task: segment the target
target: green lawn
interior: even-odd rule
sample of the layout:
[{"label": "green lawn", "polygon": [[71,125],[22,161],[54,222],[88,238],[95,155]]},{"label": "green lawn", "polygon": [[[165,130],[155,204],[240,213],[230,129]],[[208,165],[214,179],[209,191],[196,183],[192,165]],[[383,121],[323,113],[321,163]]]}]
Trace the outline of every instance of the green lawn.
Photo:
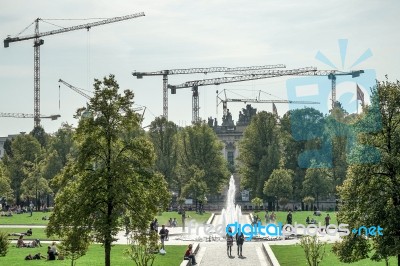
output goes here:
[{"label": "green lawn", "polygon": [[[167,225],[170,218],[176,218],[177,222],[178,222],[178,226],[182,226],[182,216],[176,212],[163,212],[161,216],[156,216],[155,218],[157,219],[160,226],[164,224],[165,225]],[[198,223],[203,223],[207,222],[207,221],[211,215],[211,213],[206,212],[201,215],[196,213],[195,211],[186,211],[186,216],[188,216],[191,218],[186,218],[186,221],[193,219]]]},{"label": "green lawn", "polygon": [[[311,221],[312,217],[313,218],[318,222],[316,223],[320,222],[321,224],[325,224],[325,220],[324,220],[327,214],[328,213],[330,213],[329,214],[331,218],[330,223],[333,224],[337,224],[336,213],[337,212],[325,212],[321,212],[321,216],[315,216],[313,215],[313,211],[299,211],[297,212],[292,212],[292,215],[293,223],[297,222],[299,224],[305,224],[305,222],[308,215]],[[279,212],[275,212],[277,218],[277,222],[281,222],[284,224],[286,223],[286,219],[288,212],[284,212],[280,211]],[[265,222],[265,211],[260,211],[262,212],[252,213],[257,215],[261,218],[263,225]],[[269,214],[271,213],[270,211]]]},{"label": "green lawn", "polygon": [[[52,237],[48,238],[45,233],[45,228],[32,228],[32,230],[33,234],[30,236],[24,236],[23,239],[26,240],[31,240],[35,239],[44,240],[59,240],[55,237]],[[30,227],[25,227],[23,228],[0,228],[0,231],[5,232],[8,234],[13,233],[25,233],[29,228]],[[16,240],[20,237],[16,236],[9,236],[10,241],[12,239]]]},{"label": "green lawn", "polygon": [[[29,254],[33,255],[40,252],[43,256],[47,254],[47,245],[40,248],[20,248],[10,247],[9,251],[5,257],[0,257],[0,265],[4,265],[21,266],[30,265],[43,266],[45,265],[70,266],[70,260],[58,261],[59,260],[53,261],[39,260],[25,261],[24,258]],[[166,246],[167,255],[157,255],[153,266],[170,266],[179,265],[183,258],[183,256],[186,250],[186,246]],[[77,261],[77,266],[81,265],[100,266],[104,265],[104,249],[99,245],[91,245],[87,254],[79,259]],[[134,265],[133,261],[122,253],[129,246],[123,245],[116,245],[112,247],[111,264],[116,266],[125,265]]]},{"label": "green lawn", "polygon": [[49,217],[51,213],[49,212],[33,212],[33,216],[31,217],[30,218],[30,213],[16,214],[15,213],[12,217],[0,216],[0,225],[6,225],[13,224],[20,225],[18,224],[35,225],[47,225],[48,221],[49,220],[42,220],[42,217],[47,216],[47,218]]},{"label": "green lawn", "polygon": [[[281,266],[294,266],[292,265],[301,266],[306,266],[308,265],[306,261],[303,249],[298,245],[272,245],[270,246],[279,262]],[[332,244],[327,244],[326,248],[326,252],[324,257],[320,265],[323,266],[335,266],[339,265],[346,266],[376,266],[385,265],[385,261],[379,262],[375,262],[368,259],[363,260],[358,262],[349,264],[347,263],[341,263],[336,256],[331,250]],[[396,258],[391,258],[390,265],[397,265]]]}]

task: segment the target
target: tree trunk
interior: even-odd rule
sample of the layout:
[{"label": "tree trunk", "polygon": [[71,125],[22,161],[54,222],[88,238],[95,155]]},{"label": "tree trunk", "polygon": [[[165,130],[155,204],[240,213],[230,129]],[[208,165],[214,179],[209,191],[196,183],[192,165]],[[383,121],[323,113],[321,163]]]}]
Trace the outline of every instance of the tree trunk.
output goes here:
[{"label": "tree trunk", "polygon": [[105,252],[105,266],[111,266],[111,262],[110,258],[111,260],[110,254],[111,256],[111,242],[110,237],[106,237],[108,238],[106,239],[104,244]]},{"label": "tree trunk", "polygon": [[400,254],[397,255],[398,262],[398,266],[400,266]]}]

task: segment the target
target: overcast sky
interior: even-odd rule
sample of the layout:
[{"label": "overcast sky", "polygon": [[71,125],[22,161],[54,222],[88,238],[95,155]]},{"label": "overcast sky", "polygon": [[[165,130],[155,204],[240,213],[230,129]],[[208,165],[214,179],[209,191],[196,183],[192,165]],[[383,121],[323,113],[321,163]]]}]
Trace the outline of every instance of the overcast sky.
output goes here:
[{"label": "overcast sky", "polygon": [[[320,1],[244,0],[170,1],[110,0],[77,1],[53,0],[29,1],[2,1],[0,13],[0,32],[3,39],[9,35],[14,37],[38,17],[50,23],[64,27],[91,22],[86,20],[46,20],[50,19],[107,18],[142,12],[147,16],[92,28],[89,32],[82,30],[44,37],[44,44],[41,48],[41,114],[61,114],[61,119],[54,121],[41,120],[46,132],[55,132],[64,121],[77,126],[77,122],[73,117],[76,109],[85,105],[86,99],[63,85],[59,93],[59,78],[90,92],[93,79],[114,73],[122,89],[133,89],[136,103],[147,107],[144,126],[162,113],[162,77],[158,76],[137,79],[130,74],[134,71],[152,71],[181,68],[225,66],[229,67],[285,64],[288,69],[301,67],[314,66],[320,69],[333,69],[315,58],[318,52],[324,54],[339,70],[372,69],[376,71],[376,77],[381,80],[387,74],[391,80],[399,79],[400,53],[399,21],[400,1],[395,0],[381,1],[352,1],[332,0]],[[0,48],[0,112],[33,113],[33,40],[10,43],[10,48]],[[292,94],[286,83],[290,77],[286,77],[214,86],[200,87],[200,116],[204,119],[211,116],[216,117],[216,90],[228,89],[230,98],[253,98],[258,95],[255,91],[262,90],[274,96],[263,94],[262,99],[286,99]],[[180,125],[189,125],[191,120],[191,89],[182,89],[175,95],[169,95],[169,119]],[[33,127],[33,119],[0,118],[0,136],[31,131]],[[169,76],[169,83],[175,85],[185,81],[224,76],[220,74]],[[338,39],[348,39],[346,58],[342,67]],[[238,120],[238,111],[246,105],[238,103],[227,103],[234,120]],[[351,69],[353,63],[369,48],[373,55]],[[40,32],[58,28],[41,21]],[[271,104],[253,105],[259,110],[272,111]],[[288,106],[281,104],[277,106],[280,116],[288,110]],[[31,26],[19,36],[32,34],[35,29]],[[222,105],[218,111],[219,122],[222,116]],[[326,96],[321,100],[325,105],[329,100]]]}]

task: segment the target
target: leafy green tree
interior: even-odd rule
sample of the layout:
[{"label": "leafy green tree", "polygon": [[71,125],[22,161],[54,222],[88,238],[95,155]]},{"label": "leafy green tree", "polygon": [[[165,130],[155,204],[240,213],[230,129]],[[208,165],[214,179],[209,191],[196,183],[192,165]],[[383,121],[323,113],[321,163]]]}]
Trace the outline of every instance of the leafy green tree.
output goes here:
[{"label": "leafy green tree", "polygon": [[77,230],[71,230],[69,233],[69,237],[61,241],[61,244],[59,248],[59,256],[63,256],[66,258],[71,259],[71,266],[76,266],[76,260],[85,255],[89,247],[91,240],[90,235],[85,227],[75,228]]},{"label": "leafy green tree", "polygon": [[48,143],[49,136],[45,131],[43,127],[39,125],[39,126],[34,127],[34,129],[30,132],[30,136],[31,135],[36,138],[42,147],[46,147]]},{"label": "leafy green tree", "polygon": [[265,182],[263,191],[265,195],[273,197],[279,201],[281,205],[285,205],[291,197],[293,192],[293,176],[294,174],[292,170],[284,169],[275,169],[272,173],[268,180]]},{"label": "leafy green tree", "polygon": [[77,116],[81,118],[76,132],[77,156],[71,159],[71,164],[64,173],[64,178],[73,178],[68,181],[64,181],[65,186],[61,188],[55,199],[55,207],[50,219],[47,229],[47,235],[57,235],[65,239],[71,239],[76,231],[83,227],[96,236],[96,241],[103,244],[105,252],[105,265],[109,266],[112,245],[118,232],[124,225],[124,220],[120,217],[127,213],[131,213],[131,229],[146,230],[149,222],[159,209],[167,206],[170,197],[165,180],[161,175],[154,172],[155,154],[152,144],[145,136],[135,133],[140,131],[140,116],[134,112],[132,107],[134,94],[129,90],[125,90],[122,95],[118,93],[119,86],[114,76],[110,75],[102,80],[96,80],[94,86],[94,96],[90,101],[90,105],[85,109],[78,110]]},{"label": "leafy green tree", "polygon": [[49,145],[50,146],[49,150],[52,151],[56,151],[58,156],[57,156],[60,162],[62,167],[64,167],[67,163],[69,155],[70,156],[74,149],[74,142],[73,138],[74,134],[75,131],[73,127],[67,123],[63,123],[61,127],[57,131],[51,139]]},{"label": "leafy green tree", "polygon": [[383,235],[367,237],[368,239],[363,236],[351,234],[335,245],[335,251],[341,261],[351,263],[368,257],[375,261],[386,260],[392,256],[397,256],[398,264],[400,264],[400,225],[399,221],[400,213],[400,95],[400,81],[394,82],[385,81],[377,82],[376,86],[372,88],[371,105],[366,107],[360,120],[356,121],[355,128],[357,132],[357,144],[351,152],[349,158],[351,165],[348,170],[346,178],[343,184],[339,189],[341,203],[338,215],[338,222],[349,224],[349,228],[357,228],[361,226],[380,226],[383,230]]},{"label": "leafy green tree", "polygon": [[0,196],[4,197],[8,200],[12,199],[12,191],[10,183],[11,183],[5,171],[5,169],[2,162],[0,160]]},{"label": "leafy green tree", "polygon": [[42,151],[40,144],[33,136],[29,135],[18,135],[12,142],[11,148],[13,156],[11,157],[5,156],[3,161],[11,181],[11,187],[14,192],[16,204],[19,205],[21,197],[21,185],[23,181],[27,178],[27,174],[24,170],[24,166],[26,162],[34,163],[38,159],[40,158]]},{"label": "leafy green tree", "polygon": [[345,178],[347,170],[348,165],[347,160],[347,156],[353,144],[354,127],[353,129],[352,125],[353,121],[356,116],[350,115],[344,110],[338,101],[334,108],[330,111],[330,115],[327,116],[325,120],[325,130],[324,134],[326,138],[330,140],[332,147],[332,165],[330,166],[331,170],[332,181],[334,186],[341,185]]},{"label": "leafy green tree", "polygon": [[4,147],[5,155],[7,155],[7,156],[12,158],[13,157],[11,145],[12,141],[13,140],[7,139],[6,140],[4,143]]},{"label": "leafy green tree", "polygon": [[227,162],[224,158],[221,152],[223,147],[222,144],[213,130],[206,123],[199,123],[192,126],[189,126],[185,128],[178,133],[178,164],[176,172],[179,179],[178,184],[180,186],[179,193],[186,179],[187,181],[192,173],[191,167],[195,167],[205,172],[203,179],[206,184],[209,191],[212,195],[218,194],[230,176],[227,167]]},{"label": "leafy green tree", "polygon": [[35,198],[34,205],[36,206],[36,210],[40,210],[41,204],[41,200],[43,200],[47,194],[52,192],[48,184],[48,181],[43,177],[42,168],[42,164],[37,162],[33,162],[35,163],[26,162],[24,171],[27,176],[27,178],[23,180],[21,184],[21,188],[22,196],[26,198]]},{"label": "leafy green tree", "polygon": [[243,187],[252,190],[252,197],[263,197],[263,187],[265,182],[272,173],[274,169],[278,168],[281,154],[279,144],[278,122],[276,116],[271,113],[264,112],[260,112],[253,117],[250,123],[244,131],[244,135],[239,144],[239,161],[241,162],[239,172],[243,175],[241,180]]},{"label": "leafy green tree", "polygon": [[331,178],[331,170],[323,165],[319,165],[314,161],[311,162],[311,167],[306,170],[306,174],[303,183],[303,196],[307,197],[307,196],[311,197],[315,199],[319,209],[319,201],[321,198],[321,196],[326,198],[327,196],[333,194],[334,190],[333,182]]},{"label": "leafy green tree", "polygon": [[149,135],[151,140],[154,146],[156,154],[156,171],[157,171],[163,174],[168,184],[170,189],[174,188],[176,184],[175,183],[174,174],[177,163],[176,144],[176,136],[178,129],[177,125],[163,117],[158,117],[150,123]]},{"label": "leafy green tree", "polygon": [[205,171],[199,169],[195,166],[193,166],[188,169],[190,172],[190,174],[188,174],[188,178],[184,183],[183,187],[182,188],[182,192],[181,196],[186,198],[189,196],[195,199],[196,205],[196,212],[198,209],[198,203],[203,201],[209,191],[209,189],[205,181],[204,180]]},{"label": "leafy green tree", "polygon": [[260,209],[260,206],[264,205],[263,204],[263,200],[260,198],[256,197],[252,199],[251,202],[252,204],[256,206],[256,209]]},{"label": "leafy green tree", "polygon": [[[325,127],[325,117],[321,112],[313,108],[306,107],[305,108],[290,110],[280,119],[280,128],[279,133],[281,140],[282,149],[283,168],[292,170],[294,172],[293,181],[293,198],[299,201],[302,197],[302,187],[306,171],[312,159],[312,153],[305,153],[316,149],[320,149],[323,138]],[[325,160],[324,158],[320,158],[318,159]],[[310,156],[303,156],[304,154]]]}]

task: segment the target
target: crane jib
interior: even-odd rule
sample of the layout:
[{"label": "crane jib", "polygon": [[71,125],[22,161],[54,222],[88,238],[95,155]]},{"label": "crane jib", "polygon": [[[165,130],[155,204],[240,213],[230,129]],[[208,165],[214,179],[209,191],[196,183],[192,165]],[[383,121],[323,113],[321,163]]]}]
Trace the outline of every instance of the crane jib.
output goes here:
[{"label": "crane jib", "polygon": [[106,24],[117,22],[134,18],[138,17],[145,16],[144,12],[139,12],[141,13],[137,13],[120,17],[116,17],[108,19],[90,23],[68,27],[50,31],[44,32],[37,34],[33,34],[21,37],[7,37],[4,41],[4,46],[5,48],[9,47],[9,43],[14,42],[27,40],[61,33],[82,29],[89,28]]}]

